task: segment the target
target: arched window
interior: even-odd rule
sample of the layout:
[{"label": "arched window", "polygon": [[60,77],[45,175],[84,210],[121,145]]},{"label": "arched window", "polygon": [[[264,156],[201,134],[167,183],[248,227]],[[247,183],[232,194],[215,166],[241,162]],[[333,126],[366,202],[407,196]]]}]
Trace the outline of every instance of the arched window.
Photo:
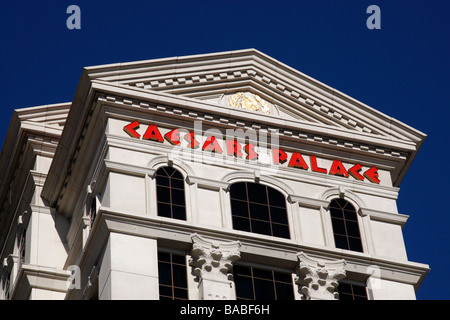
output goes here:
[{"label": "arched window", "polygon": [[285,238],[290,238],[286,207],[286,200],[283,194],[276,190],[268,186],[249,182],[240,182],[230,185],[230,194],[232,215],[233,229]]},{"label": "arched window", "polygon": [[353,205],[344,199],[339,198],[331,201],[330,206],[330,212],[334,236],[335,244],[337,248],[345,249],[354,251],[363,252],[360,233],[356,211]]},{"label": "arched window", "polygon": [[186,220],[185,198],[184,185],[184,179],[180,172],[173,168],[168,166],[166,167],[162,167],[157,170],[155,175],[156,179],[157,193],[157,205],[158,215],[160,216],[183,220]]}]

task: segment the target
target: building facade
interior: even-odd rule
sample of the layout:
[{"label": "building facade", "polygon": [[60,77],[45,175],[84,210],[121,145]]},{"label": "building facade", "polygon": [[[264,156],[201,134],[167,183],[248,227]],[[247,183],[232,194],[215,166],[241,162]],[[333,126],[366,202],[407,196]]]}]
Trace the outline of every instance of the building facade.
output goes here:
[{"label": "building facade", "polygon": [[401,181],[425,138],[424,134],[256,50],[245,50],[90,67],[84,68],[73,102],[15,110],[0,158],[1,181],[0,200],[1,299],[190,299],[297,299],[412,299],[429,270],[428,265],[408,260],[401,230],[410,216],[398,212],[396,202]]}]

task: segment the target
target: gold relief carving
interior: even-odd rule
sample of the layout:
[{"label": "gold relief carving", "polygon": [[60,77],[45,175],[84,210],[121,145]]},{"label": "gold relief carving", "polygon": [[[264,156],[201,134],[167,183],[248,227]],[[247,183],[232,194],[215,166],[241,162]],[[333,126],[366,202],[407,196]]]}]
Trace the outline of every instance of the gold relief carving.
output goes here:
[{"label": "gold relief carving", "polygon": [[268,114],[270,113],[270,105],[264,100],[256,94],[245,93],[241,92],[237,92],[237,93],[229,97],[228,101],[230,105],[234,107],[241,108],[253,111],[257,111]]}]

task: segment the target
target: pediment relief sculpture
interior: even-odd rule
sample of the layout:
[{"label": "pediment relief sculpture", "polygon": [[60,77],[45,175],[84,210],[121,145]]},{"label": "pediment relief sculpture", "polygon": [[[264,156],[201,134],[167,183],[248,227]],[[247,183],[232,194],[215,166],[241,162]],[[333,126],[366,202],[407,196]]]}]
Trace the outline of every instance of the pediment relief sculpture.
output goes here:
[{"label": "pediment relief sculpture", "polygon": [[261,112],[266,114],[270,114],[273,106],[259,96],[255,94],[248,92],[238,92],[228,96],[226,100],[230,106],[237,108],[247,109],[248,110]]}]

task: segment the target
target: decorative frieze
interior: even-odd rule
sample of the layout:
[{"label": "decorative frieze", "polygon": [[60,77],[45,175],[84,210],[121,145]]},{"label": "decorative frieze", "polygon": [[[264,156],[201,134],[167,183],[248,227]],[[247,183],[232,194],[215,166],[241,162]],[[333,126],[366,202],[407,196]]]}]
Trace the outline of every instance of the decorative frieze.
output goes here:
[{"label": "decorative frieze", "polygon": [[[388,149],[382,149],[375,146],[369,146],[361,144],[355,144],[353,141],[339,140],[323,135],[315,133],[296,132],[278,127],[271,128],[271,130],[282,136],[284,136],[288,138],[297,137],[301,140],[305,140],[326,145],[342,147],[342,148],[354,150],[358,150],[375,154],[380,154],[401,159],[406,159],[407,155],[406,153]],[[258,123],[252,122],[247,122],[221,116],[199,112],[192,112],[187,109],[175,108],[168,106],[164,106],[160,105],[156,106],[143,103],[139,101],[132,101],[131,105],[138,105],[143,108],[160,112],[174,114],[199,120],[239,126],[245,130],[254,130],[252,129],[263,130],[264,126]],[[97,100],[101,101],[125,105],[122,98],[109,96],[105,98],[100,96]]]},{"label": "decorative frieze", "polygon": [[308,94],[304,92],[300,94],[297,89],[279,79],[274,78],[253,70],[246,70],[232,70],[225,72],[205,73],[207,74],[200,73],[174,79],[170,73],[165,77],[158,77],[157,79],[142,81],[142,79],[134,80],[132,82],[126,81],[123,84],[133,87],[141,88],[153,90],[163,88],[168,89],[177,86],[183,86],[200,82],[214,82],[234,79],[253,78],[259,82],[272,87],[279,93],[284,95],[298,102],[304,103],[305,107],[312,108],[320,112],[321,115],[339,122],[342,126],[357,129],[364,132],[380,135],[380,133],[374,131],[366,126],[361,122],[344,115],[336,110],[331,109],[322,102],[318,101],[316,97],[312,97]]}]

